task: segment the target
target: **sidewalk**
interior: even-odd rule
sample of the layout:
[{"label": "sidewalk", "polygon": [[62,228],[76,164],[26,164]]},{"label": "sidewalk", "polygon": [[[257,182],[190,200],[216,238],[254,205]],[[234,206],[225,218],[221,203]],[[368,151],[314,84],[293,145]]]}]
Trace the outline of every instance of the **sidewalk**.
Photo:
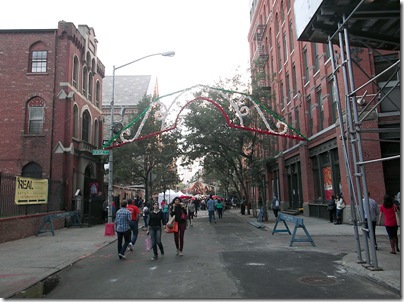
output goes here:
[{"label": "sidewalk", "polygon": [[[72,227],[68,229],[55,230],[55,237],[49,232],[23,239],[0,244],[0,298],[8,298],[26,289],[77,261],[95,252],[116,240],[116,236],[104,236],[105,225],[97,225],[90,227]],[[353,227],[349,225],[341,225],[335,226],[322,219],[300,216],[304,220],[305,226],[315,242],[325,237],[329,238],[333,236],[352,236],[352,249],[343,258],[343,266],[348,270],[368,278],[382,285],[401,293],[401,257],[400,253],[396,255],[389,254],[389,249],[385,247],[377,252],[378,266],[383,270],[373,271],[367,269],[357,262],[357,257],[355,252]],[[241,215],[239,210],[226,210],[225,215],[235,215],[247,221],[257,220],[251,215]],[[384,227],[377,227],[377,235],[379,246],[385,245],[383,237],[387,237]],[[265,227],[264,231],[272,231],[275,219],[271,211],[268,223],[264,221]],[[326,246],[329,251],[336,251],[339,244],[337,240],[333,246]],[[321,249],[321,243],[310,249]],[[288,223],[289,228],[293,233],[293,226]],[[362,252],[362,259],[366,254]],[[272,237],[276,240],[277,234]]]},{"label": "sidewalk", "polygon": [[[356,251],[354,232],[353,225],[348,224],[334,225],[328,222],[328,220],[312,217],[306,217],[301,214],[297,217],[303,218],[304,224],[307,230],[312,237],[315,243],[317,239],[327,237],[346,236],[350,237],[349,242],[353,246],[343,258],[342,263],[346,270],[369,279],[385,287],[401,293],[401,235],[401,228],[399,228],[398,235],[399,238],[400,252],[395,255],[390,254],[390,247],[388,237],[384,226],[376,226],[376,236],[379,248],[376,252],[377,261],[379,270],[371,270],[366,263],[359,263]],[[273,213],[270,209],[268,212],[268,222],[263,222],[266,230],[272,232],[275,225],[275,218]],[[226,211],[241,217],[247,221],[258,221],[251,215],[241,215],[240,209],[232,210]],[[361,239],[361,250],[362,260],[366,261],[365,247]],[[337,252],[340,248],[337,241],[333,246],[329,246],[328,250]],[[294,225],[288,223],[289,230],[293,233]],[[305,235],[304,231],[300,228],[296,234]],[[359,228],[359,238],[363,237],[361,230]],[[284,229],[284,225],[278,224],[278,228]],[[293,245],[298,246],[299,242]],[[312,248],[321,248],[318,246]]]}]

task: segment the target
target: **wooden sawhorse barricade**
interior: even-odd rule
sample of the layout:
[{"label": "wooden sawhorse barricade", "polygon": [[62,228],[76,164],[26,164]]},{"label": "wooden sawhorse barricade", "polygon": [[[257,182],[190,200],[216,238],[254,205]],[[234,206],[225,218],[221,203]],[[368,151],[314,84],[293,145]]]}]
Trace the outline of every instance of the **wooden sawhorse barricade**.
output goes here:
[{"label": "wooden sawhorse barricade", "polygon": [[[293,222],[295,225],[289,246],[292,246],[294,242],[309,242],[314,246],[316,245],[315,244],[312,238],[306,228],[303,221],[303,218],[293,216],[281,213],[279,213],[273,230],[272,235],[275,233],[282,232],[288,232],[290,235],[291,233],[287,224],[286,221]],[[306,234],[307,238],[295,238],[296,234],[298,228],[302,228]],[[286,229],[282,229],[278,230],[277,229],[278,224],[281,220],[285,225]]]},{"label": "wooden sawhorse barricade", "polygon": [[53,219],[56,218],[63,218],[72,217],[73,221],[71,223],[72,226],[78,225],[82,228],[82,224],[79,215],[78,211],[70,211],[68,212],[60,213],[44,216],[41,224],[38,230],[35,235],[37,236],[41,233],[50,232],[48,231],[52,232],[53,237],[54,235],[54,228]]}]

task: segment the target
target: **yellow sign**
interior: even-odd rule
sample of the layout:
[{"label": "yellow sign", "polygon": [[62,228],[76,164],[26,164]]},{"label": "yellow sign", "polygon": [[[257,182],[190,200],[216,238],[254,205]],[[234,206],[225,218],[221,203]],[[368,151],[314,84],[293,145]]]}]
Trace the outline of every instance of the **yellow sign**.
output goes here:
[{"label": "yellow sign", "polygon": [[15,202],[17,205],[36,204],[43,204],[47,203],[48,197],[48,179],[38,179],[34,178],[22,177],[16,176],[16,187]]}]

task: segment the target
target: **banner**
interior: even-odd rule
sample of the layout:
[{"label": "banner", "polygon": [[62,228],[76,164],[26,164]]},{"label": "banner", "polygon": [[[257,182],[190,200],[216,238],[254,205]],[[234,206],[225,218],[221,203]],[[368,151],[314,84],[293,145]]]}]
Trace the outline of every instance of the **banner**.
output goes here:
[{"label": "banner", "polygon": [[326,167],[324,168],[323,169],[324,188],[324,194],[325,200],[331,200],[331,197],[333,193],[332,178],[332,174],[331,167]]},{"label": "banner", "polygon": [[24,177],[16,176],[16,187],[15,202],[17,205],[38,204],[46,204],[48,200],[48,179],[40,179]]}]

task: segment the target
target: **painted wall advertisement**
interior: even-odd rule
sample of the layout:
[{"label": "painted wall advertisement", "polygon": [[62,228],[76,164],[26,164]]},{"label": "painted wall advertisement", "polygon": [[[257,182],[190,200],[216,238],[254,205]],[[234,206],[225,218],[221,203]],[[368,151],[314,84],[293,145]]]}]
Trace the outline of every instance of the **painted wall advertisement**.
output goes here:
[{"label": "painted wall advertisement", "polygon": [[324,194],[325,200],[331,200],[331,196],[333,195],[332,176],[332,174],[331,167],[324,167],[323,170],[324,188]]},{"label": "painted wall advertisement", "polygon": [[16,176],[16,185],[15,202],[17,205],[38,204],[46,204],[48,200],[48,179],[40,179],[24,177]]}]

